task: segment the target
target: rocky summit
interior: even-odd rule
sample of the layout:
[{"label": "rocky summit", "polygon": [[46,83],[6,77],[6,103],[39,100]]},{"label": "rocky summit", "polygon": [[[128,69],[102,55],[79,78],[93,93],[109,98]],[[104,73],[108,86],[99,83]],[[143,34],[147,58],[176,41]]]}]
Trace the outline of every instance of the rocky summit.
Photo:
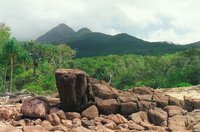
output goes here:
[{"label": "rocky summit", "polygon": [[[10,99],[6,101],[2,101],[0,107],[0,132],[10,132],[8,131],[17,132],[45,132],[49,131],[62,132],[118,132],[134,132],[141,131],[145,132],[152,131],[159,132],[172,131],[191,132],[189,131],[200,132],[200,100],[186,97],[182,100],[170,96],[146,86],[138,87],[123,91],[118,90],[109,86],[109,83],[91,78],[83,71],[71,69],[58,69],[55,74],[59,96],[51,97],[38,96],[22,98]],[[60,101],[55,99],[59,97]]]}]

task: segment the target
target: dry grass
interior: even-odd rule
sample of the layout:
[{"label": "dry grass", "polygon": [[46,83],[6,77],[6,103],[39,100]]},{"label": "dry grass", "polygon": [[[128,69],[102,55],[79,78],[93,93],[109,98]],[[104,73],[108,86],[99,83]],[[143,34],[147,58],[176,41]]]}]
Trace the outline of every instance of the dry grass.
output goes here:
[{"label": "dry grass", "polygon": [[191,86],[189,87],[172,88],[158,89],[157,90],[157,91],[162,92],[166,94],[177,98],[183,100],[184,98],[184,96],[189,97],[195,98],[196,99],[200,99],[200,86]]}]

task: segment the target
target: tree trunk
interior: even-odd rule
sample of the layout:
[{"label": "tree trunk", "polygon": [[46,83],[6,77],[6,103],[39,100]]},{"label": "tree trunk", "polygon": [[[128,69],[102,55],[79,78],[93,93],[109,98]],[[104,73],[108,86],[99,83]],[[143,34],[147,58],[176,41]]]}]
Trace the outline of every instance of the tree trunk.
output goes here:
[{"label": "tree trunk", "polygon": [[12,87],[12,83],[13,71],[13,58],[11,56],[10,61],[10,78],[9,85],[8,92],[11,92]]}]

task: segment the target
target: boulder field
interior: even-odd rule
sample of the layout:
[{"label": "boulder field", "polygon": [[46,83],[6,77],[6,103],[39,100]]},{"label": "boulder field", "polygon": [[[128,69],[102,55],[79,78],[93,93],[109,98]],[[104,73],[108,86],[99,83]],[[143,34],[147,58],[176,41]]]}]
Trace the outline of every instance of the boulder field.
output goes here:
[{"label": "boulder field", "polygon": [[0,131],[5,132],[10,131],[15,132],[42,132],[51,131],[62,132],[60,131],[69,132],[119,132],[156,131],[160,132],[171,131],[191,132],[189,131],[200,132],[200,100],[185,97],[184,100],[180,100],[146,86],[138,87],[123,91],[110,87],[108,83],[91,78],[83,71],[71,69],[58,69],[55,74],[57,87],[61,104],[53,105],[43,96],[38,96],[29,98],[22,101],[22,103],[18,103],[13,106],[2,104],[0,108]]}]

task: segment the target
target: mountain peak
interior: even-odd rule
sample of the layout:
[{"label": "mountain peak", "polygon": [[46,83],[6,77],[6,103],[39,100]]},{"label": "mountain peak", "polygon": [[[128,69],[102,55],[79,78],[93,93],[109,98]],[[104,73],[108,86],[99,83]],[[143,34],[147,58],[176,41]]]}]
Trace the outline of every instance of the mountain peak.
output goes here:
[{"label": "mountain peak", "polygon": [[46,43],[50,42],[53,43],[51,42],[56,42],[64,38],[69,37],[75,33],[75,31],[71,28],[65,24],[63,23],[62,23],[57,26],[53,28],[43,35],[36,39],[36,41],[41,42],[48,42]]},{"label": "mountain peak", "polygon": [[81,29],[76,32],[78,33],[91,33],[92,31],[86,27],[82,28]]}]

